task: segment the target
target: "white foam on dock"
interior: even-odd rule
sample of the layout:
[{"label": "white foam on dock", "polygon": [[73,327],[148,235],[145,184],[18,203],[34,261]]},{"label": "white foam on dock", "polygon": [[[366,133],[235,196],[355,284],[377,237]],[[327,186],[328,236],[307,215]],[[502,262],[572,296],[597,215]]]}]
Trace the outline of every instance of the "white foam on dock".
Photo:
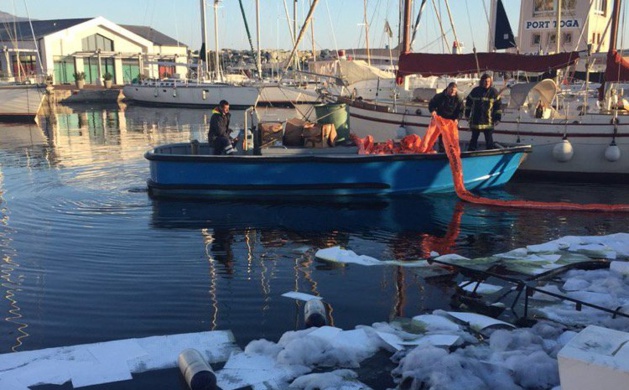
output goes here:
[{"label": "white foam on dock", "polygon": [[177,367],[178,354],[186,348],[196,348],[210,363],[226,361],[231,353],[239,350],[230,331],[210,331],[206,332],[149,337],[145,338],[121,340],[31,351],[9,353],[0,355],[0,389],[9,390],[29,390],[30,386],[47,384],[58,385],[71,381],[74,388],[133,379],[131,373],[139,373],[147,371]]}]

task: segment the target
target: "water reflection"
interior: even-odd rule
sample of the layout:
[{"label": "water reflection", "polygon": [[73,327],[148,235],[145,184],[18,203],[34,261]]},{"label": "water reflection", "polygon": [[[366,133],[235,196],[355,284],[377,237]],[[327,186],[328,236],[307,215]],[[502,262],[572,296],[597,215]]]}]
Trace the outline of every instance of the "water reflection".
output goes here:
[{"label": "water reflection", "polygon": [[[402,315],[413,315],[448,306],[452,283],[434,283],[422,270],[405,267],[380,267],[342,266],[322,262],[314,256],[316,249],[336,245],[384,260],[411,260],[426,257],[433,251],[479,257],[569,235],[608,234],[626,230],[629,216],[602,214],[499,209],[460,203],[454,196],[368,200],[360,199],[331,203],[320,198],[286,202],[225,201],[201,202],[149,198],[146,192],[148,164],[142,155],[153,146],[169,142],[185,142],[206,137],[208,110],[175,109],[123,106],[62,106],[56,114],[37,125],[0,125],[0,183],[1,201],[0,248],[4,313],[0,328],[0,348],[4,353],[16,348],[26,350],[115,339],[231,328],[240,344],[260,337],[277,340],[283,333],[303,326],[303,305],[280,295],[287,291],[307,292],[325,298],[331,324],[348,329]],[[555,183],[515,183],[487,196],[547,200],[619,203],[629,198],[629,185],[586,186]],[[29,331],[25,339],[20,330]]]},{"label": "water reflection", "polygon": [[0,147],[4,150],[18,150],[24,148],[30,148],[47,145],[48,140],[41,127],[35,123],[3,123],[0,127]]},{"label": "water reflection", "polygon": [[[213,238],[212,248],[217,259],[231,258],[231,243],[235,233],[250,230],[260,230],[259,241],[265,247],[280,247],[287,243],[306,242],[321,248],[337,245],[348,246],[351,235],[359,235],[363,238],[389,242],[391,257],[400,260],[406,260],[429,257],[432,251],[442,254],[452,253],[457,250],[456,240],[464,236],[500,232],[500,225],[481,209],[474,208],[465,213],[466,206],[454,196],[435,196],[431,197],[405,197],[375,200],[350,198],[333,202],[314,199],[305,199],[298,201],[199,201],[164,199],[152,199],[152,227],[164,229],[208,230]],[[504,228],[514,223],[507,213],[503,213],[501,222]]]},{"label": "water reflection", "polygon": [[[20,264],[17,259],[16,253],[12,244],[12,235],[15,233],[9,224],[10,212],[7,206],[7,202],[4,198],[4,182],[2,173],[0,172],[0,253],[1,260],[0,267],[0,276],[2,292],[4,298],[8,303],[8,309],[4,319],[11,327],[8,333],[15,342],[11,347],[11,351],[17,351],[23,343],[23,340],[29,336],[27,329],[29,325],[23,317],[18,294],[22,289],[22,281],[24,277],[20,269]],[[8,129],[14,129],[14,126],[7,126]],[[0,134],[6,134],[6,132],[0,131]],[[2,136],[2,140],[7,139]]]}]

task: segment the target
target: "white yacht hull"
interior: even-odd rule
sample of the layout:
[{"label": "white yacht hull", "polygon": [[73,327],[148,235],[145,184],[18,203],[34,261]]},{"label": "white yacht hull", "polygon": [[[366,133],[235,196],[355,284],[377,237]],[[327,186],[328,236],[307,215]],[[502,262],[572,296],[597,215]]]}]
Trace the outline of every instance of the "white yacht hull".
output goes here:
[{"label": "white yacht hull", "polygon": [[[629,176],[629,116],[619,116],[617,126],[611,123],[612,116],[604,114],[589,114],[567,120],[530,118],[528,114],[518,116],[518,111],[503,112],[503,118],[494,131],[494,141],[500,143],[519,143],[533,145],[533,151],[518,169],[523,173],[568,178],[580,178],[588,180],[604,180],[612,176]],[[379,106],[379,111],[367,103],[361,103],[365,107],[349,106],[351,132],[362,138],[371,134],[376,142],[397,139],[407,134],[416,134],[423,138],[431,118],[426,106],[415,105],[398,106],[396,112],[384,105]],[[469,141],[471,135],[467,121],[461,120],[459,125],[461,141]],[[573,151],[571,156],[563,139],[565,135]],[[479,140],[484,141],[482,133]],[[611,145],[613,141],[618,149]]]},{"label": "white yacht hull", "polygon": [[4,85],[0,86],[0,119],[7,121],[9,120],[28,121],[34,121],[41,107],[45,93],[45,87],[34,84],[29,85]]},{"label": "white yacht hull", "polygon": [[232,85],[228,84],[210,83],[190,84],[174,82],[158,82],[156,83],[132,84],[123,86],[123,95],[128,99],[140,103],[154,105],[198,107],[212,108],[219,104],[220,100],[227,100],[232,108],[247,108],[256,105],[260,94],[259,89],[255,87]]}]

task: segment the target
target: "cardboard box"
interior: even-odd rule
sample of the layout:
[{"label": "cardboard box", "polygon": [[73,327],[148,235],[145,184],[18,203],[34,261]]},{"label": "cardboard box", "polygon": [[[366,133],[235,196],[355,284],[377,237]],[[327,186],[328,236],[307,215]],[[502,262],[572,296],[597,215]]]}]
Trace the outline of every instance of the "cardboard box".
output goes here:
[{"label": "cardboard box", "polygon": [[284,143],[283,142],[283,131],[284,127],[282,122],[266,122],[258,124],[261,132],[262,143],[262,147],[266,147]]},{"label": "cardboard box", "polygon": [[583,330],[559,351],[558,356],[560,383],[562,390],[622,389],[629,387],[629,333],[609,329],[597,326],[591,325]]},{"label": "cardboard box", "polygon": [[310,128],[315,125],[311,123],[297,118],[292,118],[286,121],[286,122],[283,140],[283,144],[286,146],[303,146],[304,142],[303,136],[304,128],[306,127]]},{"label": "cardboard box", "polygon": [[304,143],[304,147],[321,148],[334,147],[337,136],[334,124],[317,124],[310,128],[305,128],[303,133]]}]

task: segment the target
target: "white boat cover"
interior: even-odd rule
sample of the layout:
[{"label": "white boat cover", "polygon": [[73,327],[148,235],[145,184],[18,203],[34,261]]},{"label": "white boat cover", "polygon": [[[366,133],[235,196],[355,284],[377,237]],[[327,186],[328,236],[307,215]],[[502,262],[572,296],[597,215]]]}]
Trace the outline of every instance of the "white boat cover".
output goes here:
[{"label": "white boat cover", "polygon": [[[547,107],[550,107],[557,92],[557,84],[551,79],[545,79],[539,82],[529,83],[519,83],[512,86],[510,90],[510,98],[509,105],[513,108],[517,108],[522,106],[531,100],[534,102],[541,100]],[[529,101],[529,95],[531,98]]]},{"label": "white boat cover", "polygon": [[395,78],[395,74],[391,72],[385,71],[369,65],[365,61],[359,60],[332,60],[328,61],[319,61],[309,64],[314,73],[319,74],[326,75],[343,79],[350,85],[359,81],[379,79],[391,79]]}]

